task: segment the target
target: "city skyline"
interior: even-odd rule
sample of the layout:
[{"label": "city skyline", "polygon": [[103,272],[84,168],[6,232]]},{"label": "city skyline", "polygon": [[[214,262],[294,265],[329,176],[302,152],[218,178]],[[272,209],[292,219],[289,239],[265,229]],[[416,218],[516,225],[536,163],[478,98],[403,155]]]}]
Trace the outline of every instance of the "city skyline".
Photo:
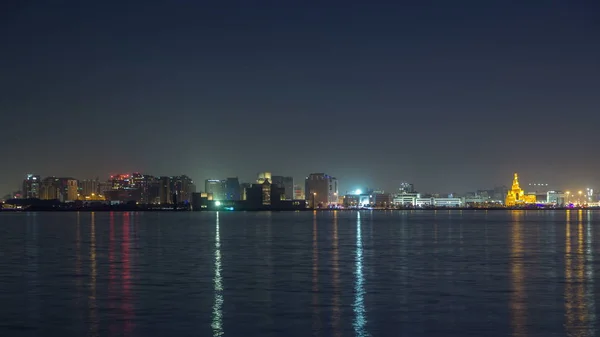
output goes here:
[{"label": "city skyline", "polygon": [[0,111],[0,132],[4,141],[0,174],[0,192],[12,192],[27,173],[89,178],[119,172],[187,173],[198,182],[215,177],[239,176],[241,181],[251,181],[253,175],[266,169],[299,179],[312,172],[329,172],[340,180],[340,192],[362,186],[376,186],[389,191],[407,180],[423,191],[463,192],[511,182],[505,178],[516,171],[528,182],[550,182],[564,188],[600,186],[600,158],[596,157],[596,127],[600,120],[596,89],[600,71],[599,18],[600,4],[591,1],[511,4],[498,0],[454,3],[440,0],[426,3],[343,1],[317,5],[306,3],[198,2],[181,4],[152,0],[139,7],[135,2],[15,2],[5,7],[0,24],[3,47]]},{"label": "city skyline", "polygon": [[[73,180],[83,183],[92,181],[111,184],[113,179],[123,175],[133,179],[134,175],[149,177],[159,179],[164,177],[175,178],[184,177],[197,186],[198,191],[214,193],[208,190],[208,186],[209,182],[216,182],[222,184],[234,178],[238,190],[240,185],[257,183],[262,184],[267,176],[275,179],[266,179],[273,183],[273,180],[284,178],[293,178],[289,185],[279,181],[275,181],[281,185],[286,185],[288,189],[286,193],[287,199],[292,199],[296,187],[302,187],[302,192],[307,193],[303,185],[314,175],[321,175],[324,173],[310,173],[303,178],[298,180],[292,177],[287,176],[273,175],[269,172],[262,171],[256,174],[248,180],[240,179],[238,174],[230,177],[212,177],[202,181],[195,179],[191,176],[183,174],[179,175],[160,175],[137,172],[113,174],[103,178],[98,177],[94,178],[82,178],[62,175],[52,176],[40,175],[36,173],[29,173],[24,176],[24,179],[19,182],[19,186],[23,186],[32,176],[39,182],[49,179],[62,179]],[[511,183],[490,184],[470,190],[461,191],[425,190],[421,189],[413,183],[405,180],[399,180],[400,182],[396,187],[389,189],[384,189],[379,186],[362,185],[353,183],[346,183],[347,186],[353,187],[344,189],[338,187],[339,178],[331,176],[335,181],[336,190],[339,191],[339,195],[353,194],[357,191],[364,190],[379,191],[389,193],[401,193],[406,192],[407,188],[411,191],[427,194],[437,194],[444,195],[448,194],[465,195],[492,190],[496,188],[508,188]],[[541,183],[536,180],[531,181],[527,181],[522,184],[528,192],[535,192],[554,191],[580,194],[586,191],[590,191],[598,190],[595,186],[589,184],[581,186],[570,185],[566,187],[557,185],[552,183]],[[1,195],[11,195],[16,192],[21,192],[24,190],[19,188],[0,194]],[[226,190],[225,184],[223,185],[223,190],[218,192],[224,195],[232,192]],[[310,196],[305,196],[306,200],[310,199]],[[518,175],[515,171],[514,176]]]}]

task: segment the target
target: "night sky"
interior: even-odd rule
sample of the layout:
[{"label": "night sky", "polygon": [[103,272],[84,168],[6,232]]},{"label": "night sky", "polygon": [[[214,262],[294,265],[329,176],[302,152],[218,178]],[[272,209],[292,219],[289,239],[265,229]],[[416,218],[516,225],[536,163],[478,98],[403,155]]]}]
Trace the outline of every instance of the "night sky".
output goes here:
[{"label": "night sky", "polygon": [[183,1],[8,1],[0,4],[0,134],[3,140],[0,170],[0,195],[18,188],[26,173],[106,179],[110,173],[139,171],[157,175],[189,174],[203,189],[203,179],[236,176],[250,182],[260,170],[302,179],[310,172],[325,172],[340,178],[341,191],[367,186],[392,190],[402,181],[412,181],[420,192],[460,192],[511,183],[512,173],[518,170],[524,182],[545,182],[562,188],[600,187],[600,158],[598,154],[600,118],[600,6],[597,1],[445,1]]}]

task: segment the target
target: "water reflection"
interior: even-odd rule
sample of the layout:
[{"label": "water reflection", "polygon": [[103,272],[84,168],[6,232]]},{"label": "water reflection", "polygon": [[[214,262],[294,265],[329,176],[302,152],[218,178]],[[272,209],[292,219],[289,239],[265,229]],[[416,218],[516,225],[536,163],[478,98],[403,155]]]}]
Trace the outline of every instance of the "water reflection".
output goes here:
[{"label": "water reflection", "polygon": [[334,336],[341,336],[340,325],[341,314],[340,309],[340,294],[339,263],[338,235],[338,211],[334,211],[333,216],[333,224],[332,263],[333,281],[332,279],[333,289],[332,312],[332,325],[334,332]]},{"label": "water reflection", "polygon": [[38,230],[37,217],[37,213],[26,213],[26,229],[27,231],[25,247],[26,263],[26,276],[28,311],[29,317],[32,322],[39,322],[41,314],[39,293],[35,290],[39,288],[40,283],[39,274],[39,245],[38,238],[39,234]]},{"label": "water reflection", "polygon": [[565,232],[565,309],[566,321],[565,328],[568,336],[595,336],[595,305],[593,297],[593,271],[591,263],[593,263],[591,229],[588,225],[587,231],[587,240],[584,235],[583,210],[579,210],[577,214],[576,241],[576,250],[574,249],[570,219],[570,212],[567,212],[567,222]]},{"label": "water reflection", "polygon": [[131,265],[130,250],[131,246],[130,233],[131,227],[130,214],[132,214],[128,212],[123,214],[122,239],[121,247],[122,251],[122,306],[121,306],[124,316],[124,331],[126,335],[130,334],[133,328],[133,320],[134,312],[132,303],[131,282],[132,277],[131,272]]},{"label": "water reflection", "polygon": [[213,307],[212,324],[213,336],[221,336],[224,334],[222,320],[223,317],[222,308],[224,300],[223,296],[223,292],[221,256],[220,230],[219,223],[219,212],[216,212],[215,246],[214,265],[215,270],[214,275],[214,292],[215,294]]},{"label": "water reflection", "polygon": [[586,233],[586,280],[587,286],[585,300],[588,307],[589,321],[588,332],[589,336],[595,336],[596,315],[595,314],[596,310],[595,306],[594,285],[594,262],[592,238],[592,224],[591,224],[593,212],[588,210],[587,212]]},{"label": "water reflection", "polygon": [[353,308],[355,315],[353,324],[356,336],[362,337],[369,335],[366,329],[366,323],[367,323],[365,306],[364,301],[364,296],[365,292],[364,287],[363,260],[363,254],[361,216],[360,212],[357,212],[356,239],[355,266],[355,298]]},{"label": "water reflection", "polygon": [[88,298],[89,314],[89,321],[90,325],[89,332],[89,336],[98,336],[98,312],[96,300],[97,271],[96,248],[96,237],[95,220],[96,216],[94,211],[91,213],[90,236],[90,263],[91,271],[90,294]]},{"label": "water reflection", "polygon": [[511,256],[510,260],[511,266],[512,292],[510,301],[511,317],[511,322],[514,336],[522,336],[526,335],[526,316],[527,312],[526,303],[525,276],[524,272],[523,259],[524,246],[523,244],[521,224],[522,211],[512,211],[511,248]]},{"label": "water reflection", "polygon": [[75,269],[75,273],[76,277],[75,282],[77,294],[77,299],[82,298],[82,289],[83,287],[81,275],[82,275],[82,267],[81,244],[81,229],[80,214],[78,211],[77,215],[76,230],[76,239],[75,244],[76,248],[75,252],[76,256]]},{"label": "water reflection", "polygon": [[[117,278],[115,268],[116,270],[115,251],[115,236],[114,213],[110,211],[109,216],[109,246],[108,250],[109,268],[109,275],[108,286],[109,298],[111,302],[110,307],[115,309],[118,305],[114,302],[119,299],[115,292],[115,286]],[[109,324],[109,330],[114,333],[117,333],[115,324],[116,324],[115,320],[111,320]]]},{"label": "water reflection", "polygon": [[313,210],[313,221],[312,244],[312,301],[313,315],[312,324],[313,332],[318,336],[321,329],[321,327],[319,312],[319,274],[318,235],[317,216],[317,212]]}]

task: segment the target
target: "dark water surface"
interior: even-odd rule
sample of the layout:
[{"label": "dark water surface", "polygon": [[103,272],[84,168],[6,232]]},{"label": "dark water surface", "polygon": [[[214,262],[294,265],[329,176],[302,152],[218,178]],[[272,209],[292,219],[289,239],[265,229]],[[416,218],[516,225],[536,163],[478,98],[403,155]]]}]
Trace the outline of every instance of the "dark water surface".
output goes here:
[{"label": "dark water surface", "polygon": [[0,336],[417,336],[598,336],[596,302],[600,300],[596,279],[600,213],[588,211],[440,211],[256,213],[0,213]]}]

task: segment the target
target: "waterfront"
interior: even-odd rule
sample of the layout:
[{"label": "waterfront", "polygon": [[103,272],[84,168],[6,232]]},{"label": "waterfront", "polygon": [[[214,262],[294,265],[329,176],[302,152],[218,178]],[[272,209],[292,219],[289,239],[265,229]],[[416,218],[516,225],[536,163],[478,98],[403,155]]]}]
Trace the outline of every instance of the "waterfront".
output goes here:
[{"label": "waterfront", "polygon": [[600,212],[583,210],[565,211],[444,211],[253,212],[157,213],[0,213],[0,334],[4,336],[325,336],[597,336],[595,270]]}]

